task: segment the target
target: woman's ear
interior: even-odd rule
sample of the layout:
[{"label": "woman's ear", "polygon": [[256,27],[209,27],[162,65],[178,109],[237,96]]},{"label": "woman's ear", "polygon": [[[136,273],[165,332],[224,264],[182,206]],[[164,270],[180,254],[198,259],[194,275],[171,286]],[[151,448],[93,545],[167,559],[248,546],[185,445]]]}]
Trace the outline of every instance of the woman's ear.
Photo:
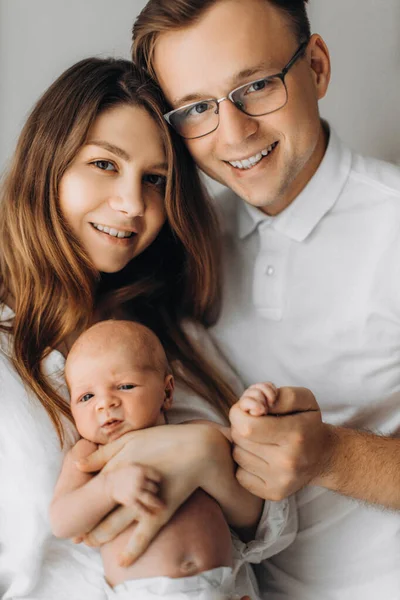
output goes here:
[{"label": "woman's ear", "polygon": [[174,379],[172,374],[170,374],[165,377],[164,402],[163,400],[162,411],[168,410],[171,408],[173,400],[174,383]]}]

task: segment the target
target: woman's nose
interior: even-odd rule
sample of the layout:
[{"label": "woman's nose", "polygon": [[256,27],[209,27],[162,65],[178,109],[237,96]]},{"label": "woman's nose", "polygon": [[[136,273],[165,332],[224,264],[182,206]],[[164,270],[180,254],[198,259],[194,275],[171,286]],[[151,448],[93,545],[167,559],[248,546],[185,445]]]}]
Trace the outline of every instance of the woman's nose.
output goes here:
[{"label": "woman's nose", "polygon": [[121,183],[121,184],[115,196],[110,199],[110,206],[115,210],[123,213],[127,217],[131,218],[144,216],[145,206],[141,182],[134,182],[130,181]]}]

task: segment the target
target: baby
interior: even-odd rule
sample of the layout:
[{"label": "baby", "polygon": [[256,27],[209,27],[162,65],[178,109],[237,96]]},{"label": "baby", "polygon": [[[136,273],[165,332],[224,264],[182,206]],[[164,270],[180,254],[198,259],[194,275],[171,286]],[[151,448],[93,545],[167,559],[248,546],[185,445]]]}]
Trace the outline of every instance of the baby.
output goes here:
[{"label": "baby", "polygon": [[[124,466],[112,471],[102,471],[95,476],[81,472],[74,463],[89,455],[98,447],[135,430],[166,424],[166,413],[172,405],[174,382],[163,347],[154,333],[140,324],[127,321],[104,321],[93,326],[78,338],[67,357],[65,375],[71,398],[71,409],[78,431],[82,437],[66,456],[56,488],[50,512],[52,528],[55,536],[68,538],[84,536],[103,518],[119,505],[134,505],[143,511],[155,512],[163,508],[160,492],[161,477],[154,469],[139,465]],[[256,600],[257,588],[250,566],[235,560],[233,541],[224,513],[229,515],[229,526],[250,529],[258,524],[263,502],[238,485],[232,468],[229,485],[230,493],[221,495],[218,489],[197,490],[178,510],[139,559],[132,566],[124,566],[121,557],[133,530],[133,525],[101,548],[108,598],[130,599],[138,597],[142,599],[158,597],[211,599],[218,598],[239,598],[244,594]],[[274,402],[276,389],[267,385],[264,391],[249,389],[240,400],[243,409],[256,416],[267,413],[266,401]]]}]

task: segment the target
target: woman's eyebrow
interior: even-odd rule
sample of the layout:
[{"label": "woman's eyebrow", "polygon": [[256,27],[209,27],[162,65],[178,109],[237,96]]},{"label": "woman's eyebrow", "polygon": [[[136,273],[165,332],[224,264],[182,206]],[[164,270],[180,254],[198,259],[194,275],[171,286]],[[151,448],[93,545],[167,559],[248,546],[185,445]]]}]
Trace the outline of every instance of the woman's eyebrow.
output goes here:
[{"label": "woman's eyebrow", "polygon": [[168,171],[168,164],[165,162],[162,162],[151,165],[151,169],[152,168],[157,170]]},{"label": "woman's eyebrow", "polygon": [[126,151],[115,145],[103,140],[89,140],[85,145],[95,145],[101,147],[106,150],[112,153],[126,161],[130,161],[131,159],[130,155]]}]

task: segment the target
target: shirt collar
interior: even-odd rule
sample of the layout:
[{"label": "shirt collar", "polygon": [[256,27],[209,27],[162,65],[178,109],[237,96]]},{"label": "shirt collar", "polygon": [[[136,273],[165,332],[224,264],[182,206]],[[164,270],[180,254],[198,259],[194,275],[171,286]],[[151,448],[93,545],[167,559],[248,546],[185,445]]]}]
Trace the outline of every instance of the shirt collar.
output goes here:
[{"label": "shirt collar", "polygon": [[254,232],[261,222],[271,223],[271,227],[280,233],[298,242],[304,241],[310,234],[329,210],[333,207],[340,195],[349,175],[352,159],[350,150],[342,143],[333,130],[330,130],[330,135],[326,153],[317,170],[304,189],[284,211],[275,217],[270,217],[255,207],[241,201],[238,216],[238,236],[242,239]]}]

